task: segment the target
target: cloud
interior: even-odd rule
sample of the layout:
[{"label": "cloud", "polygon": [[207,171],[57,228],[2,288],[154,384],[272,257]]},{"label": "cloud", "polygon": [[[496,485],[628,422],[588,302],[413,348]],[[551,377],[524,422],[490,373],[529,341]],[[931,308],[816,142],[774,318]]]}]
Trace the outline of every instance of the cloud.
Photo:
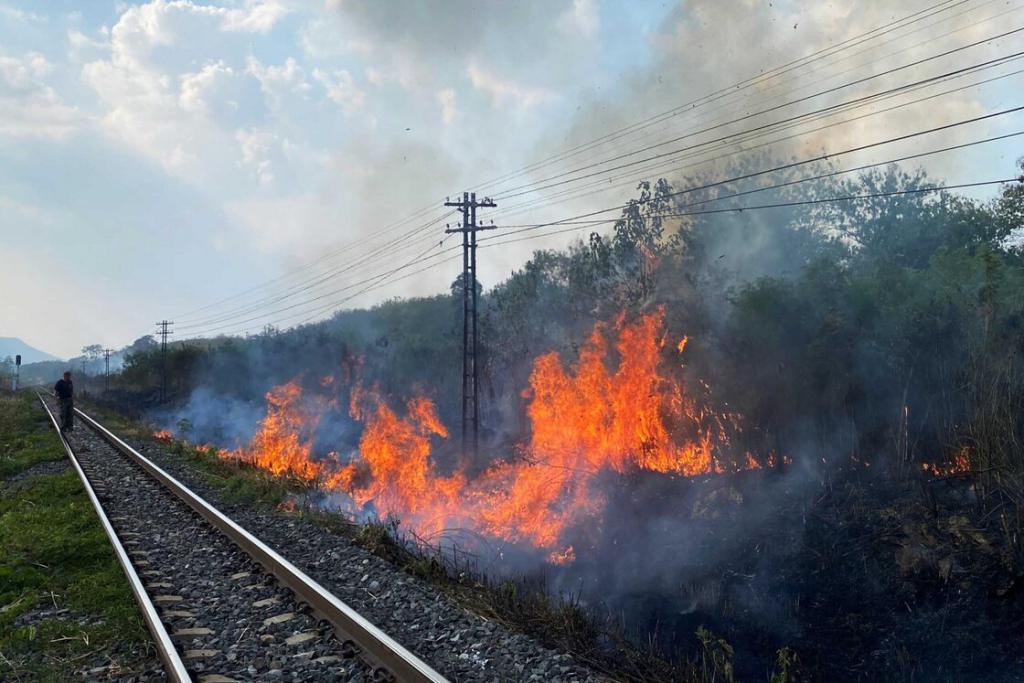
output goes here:
[{"label": "cloud", "polygon": [[299,44],[306,55],[314,59],[326,59],[354,55],[367,56],[373,53],[374,45],[371,41],[357,35],[341,35],[342,27],[338,22],[322,18],[316,18],[309,20],[299,31]]},{"label": "cloud", "polygon": [[35,23],[40,24],[47,23],[48,18],[44,15],[4,5],[0,5],[0,15],[11,20],[27,23]]},{"label": "cloud", "polygon": [[223,26],[226,30],[233,31],[266,33],[272,29],[280,19],[290,13],[290,9],[275,0],[248,0],[244,8],[229,10],[225,11]]},{"label": "cloud", "polygon": [[231,81],[235,77],[235,72],[221,61],[204,66],[199,72],[182,75],[179,99],[179,104],[184,111],[204,115],[208,113],[210,104],[209,98],[224,88],[225,84]]},{"label": "cloud", "polygon": [[466,73],[473,87],[489,96],[494,108],[510,102],[523,109],[528,109],[552,101],[556,97],[554,93],[543,88],[524,85],[502,77],[472,62],[466,69]]},{"label": "cloud", "polygon": [[[125,9],[109,33],[108,56],[83,65],[81,79],[97,93],[102,110],[101,127],[117,144],[126,144],[163,165],[169,172],[199,185],[216,179],[222,191],[230,192],[239,180],[232,172],[239,164],[236,130],[251,127],[268,110],[310,87],[295,60],[287,60],[281,65],[264,65],[251,55],[252,40],[245,34],[268,32],[289,9],[278,2],[246,2],[244,6],[229,9],[182,0],[158,0]],[[260,174],[261,183],[271,177],[265,171]]]},{"label": "cloud", "polygon": [[313,73],[314,78],[323,85],[329,98],[341,106],[345,113],[350,114],[362,107],[365,100],[365,93],[356,85],[351,73],[344,69],[340,69],[330,72],[316,68]]},{"label": "cloud", "polygon": [[278,141],[275,135],[268,130],[254,129],[236,131],[235,137],[241,150],[243,164],[247,165],[253,168],[261,184],[267,185],[273,182],[274,178],[270,156]]},{"label": "cloud", "polygon": [[8,196],[0,195],[0,214],[5,215],[9,220],[12,216],[23,222],[34,224],[40,226],[52,223],[54,219],[51,211],[39,205],[18,200]]},{"label": "cloud", "polygon": [[278,66],[272,65],[265,65],[255,58],[250,56],[247,61],[247,72],[256,77],[263,92],[275,106],[279,108],[285,105],[289,99],[296,97],[303,98],[311,91],[312,87],[306,77],[304,70],[293,57],[288,57],[283,64]]},{"label": "cloud", "polygon": [[[490,71],[501,73],[504,80],[537,90],[574,86],[593,63],[595,40],[600,24],[596,9],[589,0],[528,0],[482,4],[474,0],[451,0],[441,3],[400,3],[371,0],[345,0],[330,3],[335,15],[334,23],[317,26],[318,44],[326,43],[325,34],[332,30],[338,45],[367,44],[372,47],[363,57],[371,63],[374,83],[395,82],[409,89],[424,89],[431,96],[438,87],[445,87],[457,74],[464,74],[468,64],[487,64]],[[552,17],[564,17],[564,21],[553,21]]]},{"label": "cloud", "polygon": [[103,40],[95,39],[76,29],[68,29],[67,34],[67,40],[73,56],[77,59],[81,55],[86,52],[104,52],[110,48],[109,43]]},{"label": "cloud", "polygon": [[455,122],[459,116],[456,93],[453,88],[447,88],[437,92],[437,99],[441,108],[441,119],[445,125],[449,125]]},{"label": "cloud", "polygon": [[52,71],[52,66],[44,56],[37,52],[31,52],[20,58],[0,57],[0,74],[9,88],[20,90],[26,90],[34,88],[40,84],[42,78]]},{"label": "cloud", "polygon": [[579,34],[589,39],[596,37],[600,29],[600,19],[598,7],[593,0],[573,0],[573,6],[561,14],[558,20],[558,27],[569,34]]},{"label": "cloud", "polygon": [[31,52],[20,57],[0,56],[0,135],[19,137],[37,137],[60,139],[75,131],[84,121],[83,115],[74,107],[67,105],[55,91],[44,79],[53,69],[50,63],[41,53]]}]

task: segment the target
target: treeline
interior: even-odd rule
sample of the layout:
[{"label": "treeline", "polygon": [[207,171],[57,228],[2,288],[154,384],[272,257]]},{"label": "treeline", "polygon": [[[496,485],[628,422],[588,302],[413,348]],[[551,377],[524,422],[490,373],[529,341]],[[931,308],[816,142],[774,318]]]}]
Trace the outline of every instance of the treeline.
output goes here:
[{"label": "treeline", "polygon": [[[773,452],[813,462],[853,456],[897,471],[968,452],[972,465],[1019,492],[1024,488],[1024,258],[1013,242],[1024,228],[1024,190],[1019,182],[1002,187],[997,199],[981,202],[949,192],[914,192],[934,185],[924,174],[893,167],[846,179],[831,178],[758,192],[756,202],[788,205],[756,211],[721,212],[750,204],[752,198],[733,196],[754,186],[712,185],[707,178],[685,178],[676,187],[712,186],[698,192],[675,190],[667,180],[643,184],[608,234],[593,234],[568,249],[539,251],[507,280],[484,290],[481,307],[483,421],[493,442],[523,438],[522,393],[535,356],[557,348],[569,361],[593,324],[664,306],[670,332],[691,337],[679,373],[694,397],[713,411],[727,410],[744,416],[736,447],[762,458]],[[182,404],[200,385],[216,395],[258,404],[269,387],[304,372],[313,376],[340,372],[346,363],[360,358],[364,375],[394,397],[424,390],[437,400],[442,417],[454,427],[459,414],[461,281],[454,281],[451,294],[386,302],[371,309],[340,312],[326,322],[249,337],[172,343],[167,359],[171,399]],[[155,404],[161,357],[152,347],[131,352],[110,396],[124,406],[144,409]],[[866,194],[888,196],[834,202],[813,200]]]}]

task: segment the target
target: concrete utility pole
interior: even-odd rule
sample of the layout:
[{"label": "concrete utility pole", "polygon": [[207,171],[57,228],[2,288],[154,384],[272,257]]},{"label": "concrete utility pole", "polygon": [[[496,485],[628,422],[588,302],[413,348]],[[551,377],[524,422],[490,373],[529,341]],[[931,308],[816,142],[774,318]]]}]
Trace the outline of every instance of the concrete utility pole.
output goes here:
[{"label": "concrete utility pole", "polygon": [[108,348],[103,349],[105,364],[105,370],[104,393],[108,392],[109,388],[110,359],[110,356],[113,350]]},{"label": "concrete utility pole", "polygon": [[461,201],[446,201],[444,206],[457,207],[462,214],[462,223],[455,228],[448,227],[445,233],[462,233],[463,241],[463,359],[462,392],[462,449],[464,461],[475,463],[477,459],[479,424],[477,348],[477,312],[478,300],[476,270],[477,231],[495,229],[493,223],[483,227],[477,224],[476,208],[492,208],[497,205],[488,197],[478,203],[475,193],[463,193]]},{"label": "concrete utility pole", "polygon": [[169,330],[169,326],[174,324],[172,321],[163,320],[157,323],[158,328],[157,333],[161,338],[161,377],[160,402],[165,403],[167,396],[167,367],[166,363],[167,345],[167,337],[173,333],[173,330]]}]

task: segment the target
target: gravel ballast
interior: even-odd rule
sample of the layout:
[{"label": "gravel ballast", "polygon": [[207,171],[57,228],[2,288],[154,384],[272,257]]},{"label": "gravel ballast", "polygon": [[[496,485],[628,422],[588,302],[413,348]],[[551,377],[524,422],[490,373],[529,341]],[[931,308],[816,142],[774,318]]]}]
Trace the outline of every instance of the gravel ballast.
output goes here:
[{"label": "gravel ballast", "polygon": [[357,656],[358,650],[352,642],[338,642],[328,624],[315,618],[295,596],[198,515],[86,427],[79,425],[68,439],[149,594],[195,680],[374,681],[374,674]]},{"label": "gravel ballast", "polygon": [[[352,543],[345,538],[297,516],[222,500],[217,489],[205,483],[205,474],[190,467],[182,458],[146,441],[126,439],[129,444],[247,529],[452,681],[541,681],[555,683],[579,683],[606,680],[575,661],[571,656],[551,650],[530,637],[463,608],[434,587]],[[195,546],[213,543],[207,535],[215,532],[195,522],[175,535],[188,538],[198,532],[205,533]],[[78,427],[75,438],[95,444],[101,440],[91,432],[84,436]],[[242,565],[231,565],[231,573],[257,570],[243,559]],[[212,572],[227,573],[218,561],[213,561]],[[299,611],[298,607],[278,608],[272,612]],[[139,476],[146,476],[124,461]],[[111,449],[103,444],[94,447]]]}]

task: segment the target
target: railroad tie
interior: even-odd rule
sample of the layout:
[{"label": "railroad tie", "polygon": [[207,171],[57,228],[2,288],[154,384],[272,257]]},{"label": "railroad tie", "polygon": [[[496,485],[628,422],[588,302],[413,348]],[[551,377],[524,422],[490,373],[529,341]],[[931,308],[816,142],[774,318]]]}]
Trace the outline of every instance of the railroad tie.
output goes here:
[{"label": "railroad tie", "polygon": [[281,603],[277,597],[271,597],[266,599],[258,600],[251,605],[256,608],[260,608],[273,605]]},{"label": "railroad tie", "polygon": [[189,628],[184,628],[174,631],[170,636],[177,638],[189,638],[207,635],[212,635],[213,631],[211,629],[204,627],[191,627]]},{"label": "railroad tie", "polygon": [[301,633],[295,634],[285,639],[285,644],[291,646],[301,645],[315,639],[319,638],[319,634],[315,632],[305,632]]},{"label": "railroad tie", "polygon": [[263,621],[263,626],[268,626],[286,622],[295,618],[296,614],[293,612],[289,612],[270,617]]}]

